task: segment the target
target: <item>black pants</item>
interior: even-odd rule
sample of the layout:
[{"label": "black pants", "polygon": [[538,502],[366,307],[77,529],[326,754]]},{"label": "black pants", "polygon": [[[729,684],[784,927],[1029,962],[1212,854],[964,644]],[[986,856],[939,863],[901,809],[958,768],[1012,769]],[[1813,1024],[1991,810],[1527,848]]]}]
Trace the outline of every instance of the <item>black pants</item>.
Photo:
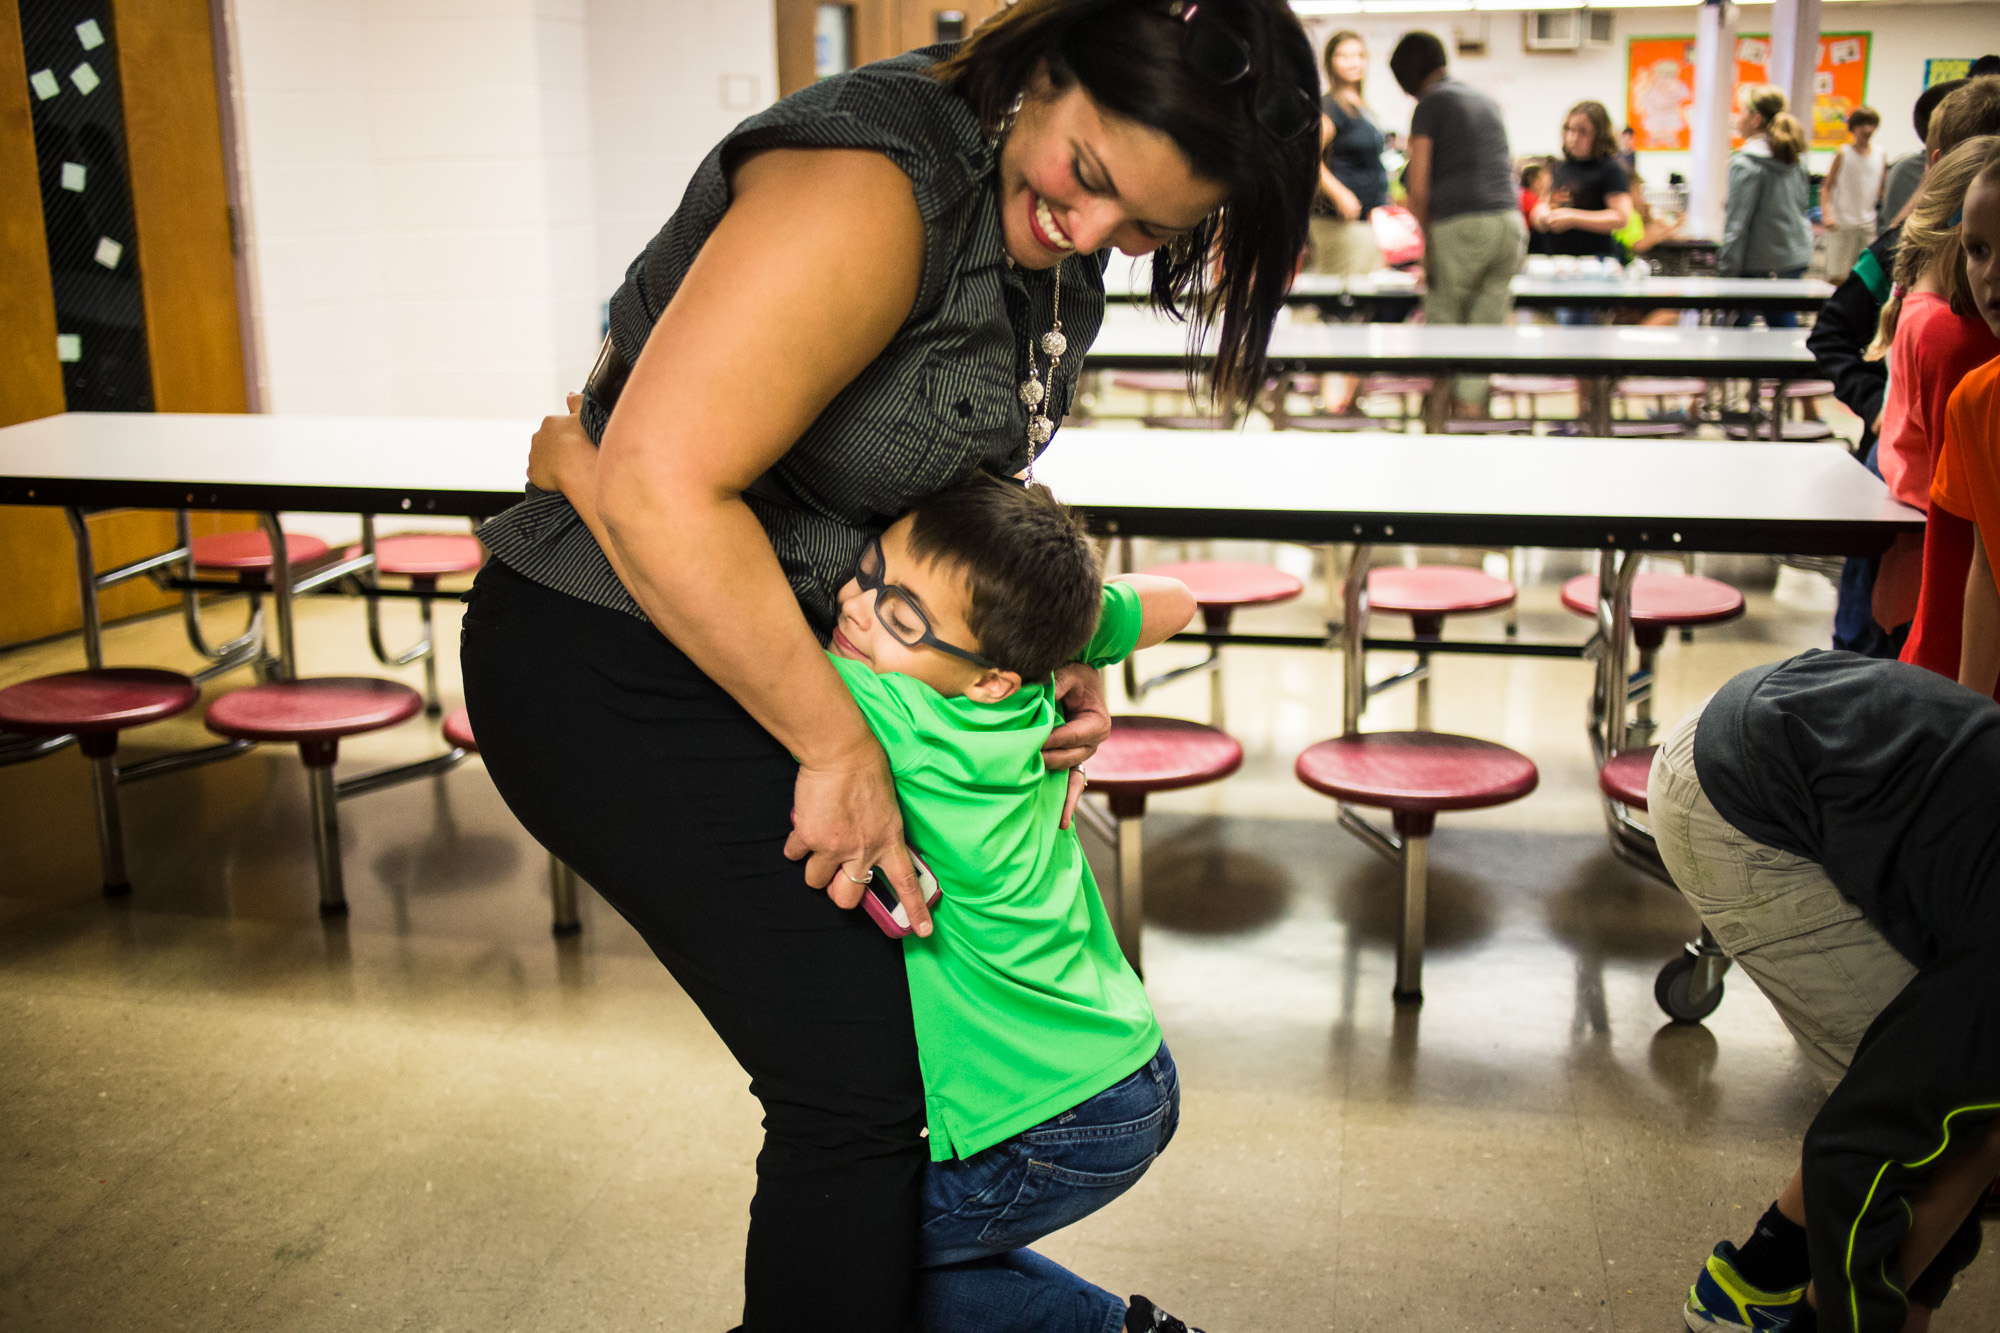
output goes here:
[{"label": "black pants", "polygon": [[922,1086],[901,950],[861,912],[845,912],[803,882],[801,866],[783,857],[797,767],[785,749],[667,639],[644,621],[544,588],[490,561],[467,598],[462,653],[466,699],[482,754],[500,792],[531,835],[570,865],[638,930],[742,1064],[766,1113],[746,1259],[745,1328],[752,1333],[890,1332],[906,1326],[912,1300],[920,1183],[928,1159]]}]

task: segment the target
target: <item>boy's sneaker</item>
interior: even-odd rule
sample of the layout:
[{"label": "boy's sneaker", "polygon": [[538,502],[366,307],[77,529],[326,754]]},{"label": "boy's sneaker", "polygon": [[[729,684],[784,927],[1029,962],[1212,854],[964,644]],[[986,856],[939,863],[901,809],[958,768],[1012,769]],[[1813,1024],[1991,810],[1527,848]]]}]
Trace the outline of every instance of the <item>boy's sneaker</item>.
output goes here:
[{"label": "boy's sneaker", "polygon": [[1760,1333],[1775,1333],[1788,1327],[1805,1294],[1805,1285],[1782,1291],[1763,1291],[1745,1280],[1736,1269],[1737,1249],[1730,1241],[1719,1242],[1690,1290],[1683,1317],[1690,1333],[1741,1333],[1748,1329]]},{"label": "boy's sneaker", "polygon": [[1200,1329],[1192,1328],[1181,1320],[1159,1309],[1144,1295],[1132,1295],[1129,1300],[1124,1326],[1127,1333],[1203,1333]]}]

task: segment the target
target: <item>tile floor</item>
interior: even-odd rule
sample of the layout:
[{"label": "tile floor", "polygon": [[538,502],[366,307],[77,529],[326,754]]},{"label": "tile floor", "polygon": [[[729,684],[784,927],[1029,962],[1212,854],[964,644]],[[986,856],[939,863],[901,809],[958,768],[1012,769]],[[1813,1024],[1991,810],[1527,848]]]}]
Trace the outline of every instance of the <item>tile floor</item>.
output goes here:
[{"label": "tile floor", "polygon": [[[509,818],[476,760],[441,779],[352,800],[342,811],[351,918],[328,927],[316,916],[304,784],[292,753],[272,749],[126,791],[135,896],[109,905],[98,896],[86,769],[74,751],[0,774],[0,1329],[21,1330],[723,1329],[734,1323],[757,1112],[727,1054],[628,928],[588,893],[580,938],[551,940],[543,856]],[[1148,982],[1184,1074],[1182,1132],[1139,1189],[1046,1247],[1105,1286],[1145,1292],[1216,1333],[1310,1330],[1673,1330],[1692,1269],[1716,1238],[1741,1236],[1787,1175],[1819,1093],[1764,1000],[1737,980],[1706,1027],[1667,1026],[1650,995],[1655,971],[1695,929],[1679,899],[1608,854],[1582,728],[1588,669],[1561,659],[1441,658],[1436,725],[1509,742],[1537,758],[1543,786],[1517,806],[1444,818],[1436,842],[1425,1006],[1389,1003],[1397,879],[1289,775],[1296,751],[1338,730],[1338,661],[1331,653],[1241,649],[1228,655],[1228,708],[1249,759],[1229,783],[1156,800],[1148,825]],[[1756,584],[1749,618],[1665,648],[1659,713],[1671,719],[1740,668],[1821,642],[1831,605],[1823,580],[1717,559],[1709,571]],[[356,606],[319,599],[301,612],[302,660],[313,673],[372,671]],[[2000,1259],[1976,1263],[1935,1325],[1939,1331],[2000,1329]],[[1528,561],[1522,634],[1580,640],[1553,591],[1574,556]],[[120,626],[108,636],[114,662],[188,665],[175,621]],[[415,723],[348,746],[345,770],[418,757],[438,745],[432,726]],[[0,655],[0,683],[78,663],[73,640]],[[1245,629],[1310,631],[1321,592],[1242,620]],[[133,755],[202,742],[198,721],[183,718],[132,736]],[[1195,678],[1148,697],[1146,710],[1205,717],[1207,686]],[[1378,699],[1370,725],[1407,725],[1408,697]]]}]

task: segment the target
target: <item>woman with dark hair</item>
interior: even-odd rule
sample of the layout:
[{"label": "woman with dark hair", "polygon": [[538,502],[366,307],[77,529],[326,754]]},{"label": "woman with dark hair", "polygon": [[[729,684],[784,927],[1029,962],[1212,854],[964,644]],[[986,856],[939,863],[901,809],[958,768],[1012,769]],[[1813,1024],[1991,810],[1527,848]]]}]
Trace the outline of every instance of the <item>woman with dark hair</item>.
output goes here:
[{"label": "woman with dark hair", "polygon": [[[647,940],[747,1071],[766,1126],[746,1257],[746,1329],[900,1331],[911,1319],[926,1114],[901,949],[854,908],[875,873],[886,876],[922,934],[929,930],[883,751],[823,651],[842,587],[864,547],[916,499],[981,470],[1008,477],[1028,470],[1072,402],[1080,362],[1102,319],[1105,250],[1152,255],[1153,302],[1189,321],[1191,341],[1215,326],[1219,392],[1246,401],[1262,382],[1268,337],[1305,240],[1317,169],[1317,80],[1310,43],[1282,0],[1020,0],[957,47],[932,47],[816,83],[735,128],[697,168],[679,209],[636,259],[609,305],[610,334],[576,416],[549,418],[543,432],[582,432],[599,445],[600,547],[563,495],[537,491],[481,529],[493,556],[470,595],[462,650],[468,702],[492,778],[527,830],[586,878]],[[1109,732],[1099,677],[1074,663],[1056,677],[1071,719],[1044,746],[1051,768],[1077,766]]]},{"label": "woman with dark hair", "polygon": [[1383,163],[1384,135],[1363,98],[1368,52],[1363,38],[1355,31],[1337,31],[1322,48],[1327,91],[1323,98],[1321,132],[1322,160],[1312,223],[1313,268],[1316,272],[1343,275],[1368,274],[1380,266],[1381,258],[1369,219],[1374,209],[1388,203],[1388,175]]},{"label": "woman with dark hair", "polygon": [[1599,101],[1578,102],[1566,115],[1562,134],[1564,160],[1555,166],[1550,194],[1531,216],[1532,226],[1545,240],[1541,252],[1582,256],[1610,256],[1619,253],[1614,235],[1629,224],[1634,206],[1627,173],[1617,162],[1618,144],[1608,112]]},{"label": "woman with dark hair", "polygon": [[[1803,159],[1807,140],[1800,122],[1788,111],[1786,95],[1774,86],[1760,85],[1740,90],[1741,110],[1735,127],[1745,143],[1730,158],[1723,235],[1717,254],[1717,275],[1794,278],[1803,276],[1812,254],[1812,235],[1807,213],[1811,188]],[[1767,315],[1770,327],[1796,328],[1797,316],[1789,311]],[[1744,310],[1733,318],[1734,324],[1748,325],[1755,315]]]}]

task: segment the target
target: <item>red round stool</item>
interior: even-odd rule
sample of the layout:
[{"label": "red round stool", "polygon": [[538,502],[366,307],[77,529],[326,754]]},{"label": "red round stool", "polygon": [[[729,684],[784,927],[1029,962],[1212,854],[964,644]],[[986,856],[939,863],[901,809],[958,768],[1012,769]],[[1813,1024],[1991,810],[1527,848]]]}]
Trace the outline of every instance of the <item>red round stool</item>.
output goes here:
[{"label": "red round stool", "polygon": [[[421,659],[424,669],[426,714],[436,718],[442,711],[437,682],[437,663],[433,617],[433,599],[442,575],[478,571],[485,559],[484,547],[471,534],[398,534],[376,540],[376,574],[407,577],[418,598],[422,637],[417,644],[398,654],[386,649],[381,631],[379,599],[369,597],[367,619],[371,649],[383,666],[400,667]],[[348,547],[342,558],[353,559],[362,554],[361,545]]]},{"label": "red round stool", "polygon": [[1647,746],[1615,754],[1599,771],[1598,780],[1601,792],[1612,800],[1631,809],[1644,812],[1648,809],[1648,786],[1650,770],[1657,747]]},{"label": "red round stool", "polygon": [[[1742,594],[1726,583],[1700,576],[1653,573],[1638,573],[1631,592],[1631,621],[1633,637],[1639,652],[1639,668],[1628,691],[1628,700],[1636,706],[1636,727],[1649,734],[1653,724],[1651,693],[1657,654],[1669,629],[1724,622],[1739,617],[1746,607]],[[1598,587],[1596,575],[1584,574],[1568,579],[1561,588],[1561,603],[1575,614],[1596,619]]]},{"label": "red round stool", "polygon": [[1114,717],[1111,735],[1087,762],[1089,789],[1106,795],[1112,823],[1099,829],[1116,847],[1118,865],[1117,902],[1110,913],[1123,951],[1136,972],[1141,970],[1142,876],[1142,822],[1148,793],[1182,789],[1217,781],[1236,772],[1242,763],[1242,746],[1232,737],[1215,728],[1179,719],[1148,716]]},{"label": "red round stool", "polygon": [[[1469,737],[1423,731],[1354,734],[1319,743],[1300,754],[1294,770],[1302,783],[1341,802],[1341,820],[1401,865],[1404,893],[1393,999],[1420,1004],[1427,895],[1427,846],[1438,812],[1498,806],[1521,798],[1536,790],[1539,772],[1530,758],[1508,747]],[[1387,834],[1346,809],[1350,804],[1390,810],[1395,835]]]},{"label": "red round stool", "polygon": [[[1177,579],[1188,587],[1201,612],[1207,634],[1228,634],[1233,611],[1245,606],[1275,604],[1291,600],[1304,591],[1303,581],[1275,567],[1250,562],[1194,561],[1154,566],[1145,573]],[[1149,688],[1191,670],[1210,669],[1211,724],[1216,727],[1226,726],[1219,644],[1211,644],[1209,654],[1203,663],[1139,683],[1131,656],[1126,659],[1125,680],[1129,697],[1137,704]]]},{"label": "red round stool", "polygon": [[[259,582],[259,576],[268,572],[273,562],[268,535],[262,529],[212,534],[193,538],[189,544],[191,561],[197,568],[235,571],[244,582]],[[317,537],[286,532],[286,550],[290,564],[299,564],[323,557],[329,550],[328,544]]]},{"label": "red round stool", "polygon": [[[1732,962],[1704,923],[1699,936],[1663,966],[1655,978],[1655,1002],[1675,1023],[1698,1024],[1718,1008],[1724,993],[1723,977]],[[1660,860],[1651,832],[1625,816],[1625,811],[1648,811],[1649,774],[1658,747],[1646,746],[1615,754],[1599,771],[1599,787],[1604,796],[1625,810],[1614,812],[1613,849],[1621,858],[1674,887],[1673,879]]]},{"label": "red round stool", "polygon": [[346,913],[337,816],[338,791],[332,774],[341,738],[376,731],[403,722],[422,709],[422,696],[400,683],[373,678],[323,677],[267,683],[226,694],[208,706],[205,722],[210,730],[225,737],[297,744],[309,776],[322,915]]},{"label": "red round stool", "polygon": [[[273,561],[268,533],[261,529],[226,532],[190,538],[188,545],[191,566],[197,571],[231,571],[246,588],[249,601],[249,618],[244,634],[230,644],[210,653],[198,632],[199,600],[191,596],[188,603],[189,627],[195,646],[213,659],[228,655],[239,645],[254,657],[260,680],[270,674],[271,658],[267,649],[258,645],[263,633],[261,614],[263,593],[274,581],[271,576]],[[312,562],[324,557],[330,549],[326,542],[304,534],[285,533],[286,554],[290,565]]]},{"label": "red round stool", "polygon": [[[1386,566],[1368,570],[1369,611],[1411,616],[1413,635],[1419,640],[1441,638],[1448,614],[1471,614],[1508,608],[1517,600],[1517,588],[1511,581],[1490,576],[1479,570],[1454,566]],[[1429,665],[1430,653],[1419,646],[1416,669],[1397,679],[1414,680],[1416,687],[1416,729],[1431,730]]]},{"label": "red round stool", "polygon": [[[558,936],[570,936],[580,933],[581,927],[578,905],[578,880],[575,871],[551,852],[549,862],[552,903],[552,933]],[[478,747],[466,707],[460,707],[445,717],[442,724],[443,738],[455,751],[478,754]]]},{"label": "red round stool", "polygon": [[116,897],[130,892],[117,792],[118,774],[116,759],[120,731],[172,717],[195,706],[200,692],[189,677],[171,671],[142,668],[110,668],[63,673],[27,680],[0,690],[0,727],[28,736],[73,736],[90,760],[104,894]]}]

